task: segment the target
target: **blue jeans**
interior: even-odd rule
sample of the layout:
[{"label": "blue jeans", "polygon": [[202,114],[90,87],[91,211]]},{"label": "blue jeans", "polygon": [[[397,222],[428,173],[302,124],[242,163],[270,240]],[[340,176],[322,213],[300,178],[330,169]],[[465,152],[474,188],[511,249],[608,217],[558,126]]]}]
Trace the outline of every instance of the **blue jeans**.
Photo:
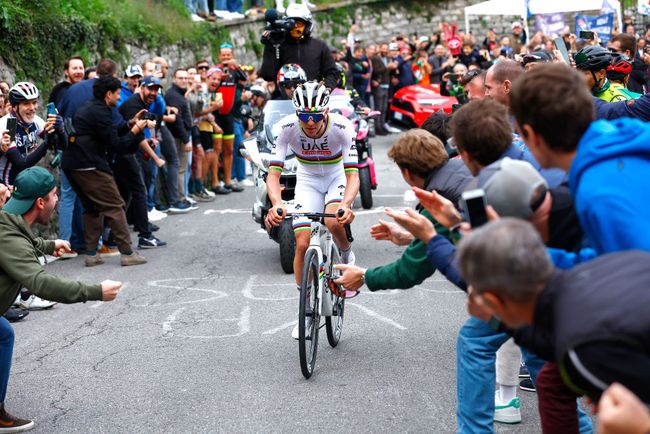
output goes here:
[{"label": "blue jeans", "polygon": [[63,240],[70,241],[71,247],[75,250],[81,250],[85,249],[83,221],[83,207],[80,200],[74,191],[63,171],[60,171],[61,187],[61,192],[59,204],[59,238]]},{"label": "blue jeans", "polygon": [[241,121],[235,119],[234,124],[234,156],[231,174],[233,180],[242,181],[246,179],[246,159],[241,154],[240,150],[242,146],[244,138],[244,128]]},{"label": "blue jeans", "polygon": [[[457,420],[459,433],[494,433],[494,395],[496,387],[496,351],[511,337],[507,334],[497,332],[485,322],[471,316],[460,330],[457,342]],[[538,357],[522,348],[522,354],[533,383],[544,362]],[[591,420],[587,414],[579,408],[580,433],[592,433]]]},{"label": "blue jeans", "polygon": [[187,155],[187,164],[186,171],[184,177],[184,183],[185,197],[187,198],[189,195],[189,183],[192,173],[192,152],[188,152]]},{"label": "blue jeans", "polygon": [[231,12],[235,12],[242,13],[243,9],[243,0],[216,0],[216,5],[215,3],[216,10],[223,10]]},{"label": "blue jeans", "polygon": [[6,396],[8,382],[10,373],[14,341],[14,332],[8,320],[2,316],[0,316],[0,403],[4,403]]},{"label": "blue jeans", "polygon": [[[151,175],[151,179],[149,185],[145,187],[147,187],[147,207],[150,212],[154,208],[156,204],[155,199],[155,191],[157,183],[157,180],[159,169],[155,162],[151,158],[148,162],[150,169]],[[161,155],[161,151],[160,146],[157,146],[154,151],[159,158]]]},{"label": "blue jeans", "polygon": [[203,12],[208,15],[208,9],[207,0],[185,0],[185,7],[189,10],[191,14],[195,14],[198,12]]}]

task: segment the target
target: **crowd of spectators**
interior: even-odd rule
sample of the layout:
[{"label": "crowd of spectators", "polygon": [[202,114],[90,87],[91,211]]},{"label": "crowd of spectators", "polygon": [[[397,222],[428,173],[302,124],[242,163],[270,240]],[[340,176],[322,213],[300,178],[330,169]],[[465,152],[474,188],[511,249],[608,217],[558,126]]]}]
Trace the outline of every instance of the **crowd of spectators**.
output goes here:
[{"label": "crowd of spectators", "polygon": [[[439,271],[467,295],[470,318],[459,332],[457,344],[457,413],[459,432],[493,432],[493,422],[516,423],[522,422],[517,388],[537,392],[543,432],[592,432],[592,421],[575,400],[583,394],[601,402],[602,432],[616,432],[627,411],[649,405],[650,325],[644,312],[649,244],[646,172],[650,167],[650,100],[648,84],[650,25],[644,35],[617,34],[603,47],[596,38],[584,41],[567,31],[560,35],[571,57],[565,60],[549,36],[538,33],[527,37],[520,22],[512,22],[511,33],[500,37],[490,28],[482,41],[444,26],[432,36],[399,35],[384,41],[360,41],[356,24],[337,49],[311,37],[311,16],[305,13],[297,38],[315,59],[302,66],[288,59],[277,65],[270,53],[268,70],[238,63],[232,43],[221,44],[217,61],[205,60],[175,68],[160,56],[119,70],[116,62],[103,58],[91,72],[77,55],[63,64],[65,79],[51,90],[45,119],[38,116],[41,93],[31,82],[0,83],[0,129],[3,133],[0,160],[0,206],[9,198],[18,175],[43,162],[60,175],[59,238],[68,244],[57,255],[68,259],[83,253],[86,267],[100,266],[107,257],[120,256],[121,266],[142,265],[148,261],[132,247],[130,224],[137,235],[139,249],[162,248],[167,243],[156,236],[156,220],[197,210],[197,202],[209,202],[252,186],[243,157],[238,151],[244,139],[251,136],[268,98],[284,98],[296,83],[276,71],[293,71],[300,80],[323,78],[328,87],[345,89],[359,108],[383,113],[374,126],[379,135],[399,132],[386,118],[391,97],[402,88],[413,84],[432,85],[443,95],[454,96],[462,106],[455,114],[436,112],[422,125],[398,136],[389,154],[420,201],[417,211],[386,211],[398,224],[382,220],[370,230],[373,238],[407,247],[400,260],[378,267],[342,266],[341,283],[353,291],[365,284],[370,291],[413,287]],[[491,222],[480,228],[468,228],[461,207],[463,191],[483,189]],[[17,322],[32,308],[50,308],[55,304],[22,287],[5,317]],[[213,8],[238,9],[242,2],[185,1],[198,17],[209,19]],[[646,407],[635,423],[647,430]]]}]

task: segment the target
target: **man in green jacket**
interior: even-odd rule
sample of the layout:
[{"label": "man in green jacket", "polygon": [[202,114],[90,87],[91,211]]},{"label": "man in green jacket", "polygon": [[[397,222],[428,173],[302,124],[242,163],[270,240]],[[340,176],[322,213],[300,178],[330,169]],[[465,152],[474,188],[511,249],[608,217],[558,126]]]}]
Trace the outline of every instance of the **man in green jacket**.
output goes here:
[{"label": "man in green jacket", "polygon": [[[47,255],[59,256],[72,250],[67,241],[59,240],[53,241],[35,237],[30,228],[34,223],[47,224],[56,206],[58,199],[55,179],[46,169],[36,166],[21,172],[15,179],[13,195],[0,212],[0,292],[0,311],[5,312],[19,294],[21,287],[25,287],[38,296],[45,299],[65,303],[84,302],[90,300],[112,301],[116,297],[122,285],[121,282],[107,280],[99,284],[91,285],[59,278],[47,274],[39,262],[39,257]],[[0,434],[6,432],[19,432],[31,429],[34,425],[33,421],[17,418],[8,413],[4,406],[13,350],[14,334],[12,327],[4,317],[0,317]]]},{"label": "man in green jacket", "polygon": [[[389,150],[388,155],[399,167],[404,179],[409,185],[437,192],[455,202],[472,178],[462,161],[458,159],[450,160],[442,142],[432,134],[422,129],[412,129],[399,136],[393,147]],[[426,258],[427,245],[396,224],[380,220],[378,224],[371,228],[371,235],[378,240],[388,240],[397,245],[408,246],[399,259],[383,266],[366,269],[351,265],[336,265],[337,269],[342,270],[343,274],[336,282],[349,290],[355,291],[365,284],[370,291],[389,289],[407,289],[416,286],[435,273],[436,269]],[[449,237],[449,231],[432,218],[429,212],[418,204],[417,210],[434,223],[437,233]]]}]

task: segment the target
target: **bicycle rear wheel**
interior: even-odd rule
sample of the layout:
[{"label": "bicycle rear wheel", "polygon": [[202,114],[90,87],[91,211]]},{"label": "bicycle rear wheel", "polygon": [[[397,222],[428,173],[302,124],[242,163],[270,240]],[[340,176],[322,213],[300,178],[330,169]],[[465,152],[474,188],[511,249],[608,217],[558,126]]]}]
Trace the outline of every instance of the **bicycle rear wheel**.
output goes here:
[{"label": "bicycle rear wheel", "polygon": [[[328,342],[332,348],[336,347],[340,340],[343,328],[345,300],[344,298],[330,294],[332,296],[333,312],[333,316],[326,316],[326,329]],[[341,262],[339,256],[337,247],[333,246],[331,254],[330,266],[328,280],[335,280],[340,276],[340,272],[333,269],[333,266]]]},{"label": "bicycle rear wheel", "polygon": [[318,337],[320,321],[320,317],[318,313],[318,288],[320,276],[320,267],[318,261],[317,251],[311,250],[306,253],[303,271],[300,293],[299,316],[299,351],[301,371],[306,379],[310,378],[314,371],[317,353]]}]

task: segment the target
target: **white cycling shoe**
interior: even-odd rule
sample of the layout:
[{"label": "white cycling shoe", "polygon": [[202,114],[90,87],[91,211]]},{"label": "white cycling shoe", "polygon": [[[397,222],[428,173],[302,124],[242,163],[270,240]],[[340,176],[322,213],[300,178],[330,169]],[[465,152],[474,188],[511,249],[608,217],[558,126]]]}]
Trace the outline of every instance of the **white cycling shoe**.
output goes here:
[{"label": "white cycling shoe", "polygon": [[[299,338],[299,323],[296,323],[296,324],[292,331],[291,335],[293,339],[298,340]],[[311,325],[311,318],[306,318],[305,321],[306,334],[309,334],[309,329]]]},{"label": "white cycling shoe", "polygon": [[348,257],[346,262],[343,258],[343,257],[341,258],[344,263],[348,265],[355,265],[356,259],[355,255],[353,251],[351,251],[348,253]]}]

